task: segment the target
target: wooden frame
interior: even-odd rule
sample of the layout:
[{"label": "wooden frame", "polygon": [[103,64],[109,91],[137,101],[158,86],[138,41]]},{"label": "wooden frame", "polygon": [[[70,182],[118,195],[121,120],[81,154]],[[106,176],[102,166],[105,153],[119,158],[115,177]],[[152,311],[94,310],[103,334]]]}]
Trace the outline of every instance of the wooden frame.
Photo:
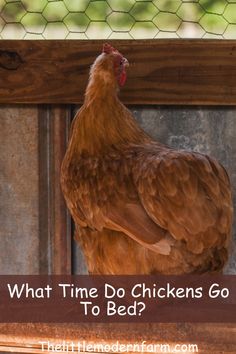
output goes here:
[{"label": "wooden frame", "polygon": [[[71,273],[71,247],[69,237],[61,239],[60,234],[70,235],[70,223],[59,187],[59,176],[54,172],[59,170],[59,166],[65,150],[71,110],[61,104],[81,103],[88,77],[89,67],[101,49],[102,41],[0,41],[0,71],[2,83],[0,90],[0,103],[56,104],[61,106],[39,106],[39,122],[40,190],[41,196],[40,200],[41,250],[47,248],[50,256],[45,264],[46,253],[41,252],[41,273],[67,274]],[[113,45],[126,55],[131,63],[128,82],[121,94],[122,101],[127,104],[210,105],[236,105],[236,41],[196,40],[139,40],[137,41],[112,41]],[[194,342],[201,342],[200,353],[236,352],[235,326],[214,324],[147,324],[123,325],[59,324],[0,324],[0,352],[41,353],[38,342],[43,339],[64,338],[69,341],[81,339],[97,344],[103,340],[109,343],[118,339],[126,343],[134,343],[145,334],[145,339],[149,342],[164,342],[175,343],[177,337],[181,343]]]},{"label": "wooden frame", "polygon": [[[199,353],[204,354],[236,353],[235,325],[229,324],[153,324],[116,324],[112,323],[110,324],[34,324],[0,324],[0,351],[19,353],[42,353],[39,342],[47,340],[54,343],[61,343],[62,339],[68,342],[85,342],[92,345],[105,344],[114,344],[118,341],[123,344],[134,344],[140,343],[144,340],[150,344],[167,343],[172,346],[177,343],[186,344],[199,344]],[[131,349],[129,352],[134,353]],[[46,351],[43,353],[50,353]]]},{"label": "wooden frame", "polygon": [[38,111],[39,147],[39,211],[40,269],[40,274],[71,274],[72,270],[71,250],[71,218],[67,210],[60,186],[60,166],[65,153],[68,137],[71,118],[70,108],[63,106],[46,106],[40,105]]},{"label": "wooden frame", "polygon": [[[185,105],[236,105],[236,40],[167,40],[115,40],[110,42],[128,58],[130,65],[127,83],[121,92],[121,100],[127,104],[162,104]],[[0,103],[47,103],[60,104],[81,103],[83,100],[89,69],[95,58],[101,51],[103,41],[86,40],[76,41],[69,40],[55,41],[25,41],[5,40],[0,42],[0,71],[2,83],[0,90]]]}]

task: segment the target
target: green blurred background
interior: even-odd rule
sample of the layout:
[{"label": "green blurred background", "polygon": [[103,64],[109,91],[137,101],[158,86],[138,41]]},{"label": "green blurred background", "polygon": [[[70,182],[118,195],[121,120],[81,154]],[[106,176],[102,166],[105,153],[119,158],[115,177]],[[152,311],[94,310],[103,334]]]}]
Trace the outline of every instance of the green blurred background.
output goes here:
[{"label": "green blurred background", "polygon": [[154,38],[197,38],[236,39],[236,0],[128,0],[59,0],[55,1],[47,0],[0,0],[0,39],[105,39],[110,38],[131,39]]}]

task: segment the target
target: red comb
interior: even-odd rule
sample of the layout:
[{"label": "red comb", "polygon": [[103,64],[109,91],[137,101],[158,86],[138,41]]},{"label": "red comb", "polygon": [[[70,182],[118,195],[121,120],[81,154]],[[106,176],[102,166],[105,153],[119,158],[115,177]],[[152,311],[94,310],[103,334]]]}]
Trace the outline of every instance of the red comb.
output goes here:
[{"label": "red comb", "polygon": [[106,43],[104,45],[103,43],[103,48],[102,52],[108,54],[113,53],[111,52],[116,52],[117,50],[113,48],[110,44]]}]

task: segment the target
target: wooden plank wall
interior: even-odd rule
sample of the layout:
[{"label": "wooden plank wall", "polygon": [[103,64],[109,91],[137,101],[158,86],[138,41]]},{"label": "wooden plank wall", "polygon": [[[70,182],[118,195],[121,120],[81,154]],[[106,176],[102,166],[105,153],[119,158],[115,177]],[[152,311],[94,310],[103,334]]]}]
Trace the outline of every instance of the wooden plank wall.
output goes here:
[{"label": "wooden plank wall", "polygon": [[[19,353],[42,353],[39,341],[49,341],[55,343],[61,344],[64,339],[66,343],[76,343],[86,341],[86,345],[90,344],[95,345],[104,344],[116,344],[117,340],[121,344],[141,344],[143,340],[148,344],[169,344],[172,348],[176,344],[198,344],[198,353],[205,354],[236,354],[236,346],[235,325],[231,324],[192,324],[188,323],[176,324],[128,324],[116,324],[112,323],[108,324],[32,324],[0,324],[0,351]],[[162,353],[158,349],[155,353]],[[129,353],[135,353],[130,349]],[[161,351],[167,353],[170,351]]]},{"label": "wooden plank wall", "polygon": [[38,221],[39,217],[38,202],[39,195],[38,184],[39,175],[38,166],[38,114],[37,109],[33,106],[25,105],[20,107],[12,105],[1,105],[0,110],[0,207],[0,274],[39,274],[40,262],[38,255],[39,249],[39,239],[38,234],[39,228]]},{"label": "wooden plank wall", "polygon": [[39,147],[38,153],[39,165],[39,239],[40,265],[39,274],[71,274],[72,270],[71,227],[71,218],[65,204],[64,198],[61,191],[60,184],[60,168],[66,149],[71,119],[71,113],[70,106],[56,105],[58,106],[38,105],[38,125]]},{"label": "wooden plank wall", "polygon": [[[164,104],[187,105],[236,105],[236,40],[167,40],[123,40],[108,41],[129,59],[130,65],[128,72],[128,81],[121,93],[121,100],[127,104]],[[104,41],[93,41],[89,40],[75,41],[23,41],[5,40],[0,42],[0,103],[81,103],[88,78],[89,67],[100,52]]]},{"label": "wooden plank wall", "polygon": [[60,187],[60,167],[66,148],[71,117],[70,106],[24,105],[0,105],[0,139],[1,143],[0,164],[0,183],[1,187],[0,210],[0,274],[71,274],[72,270],[71,247],[71,219],[67,211]]}]

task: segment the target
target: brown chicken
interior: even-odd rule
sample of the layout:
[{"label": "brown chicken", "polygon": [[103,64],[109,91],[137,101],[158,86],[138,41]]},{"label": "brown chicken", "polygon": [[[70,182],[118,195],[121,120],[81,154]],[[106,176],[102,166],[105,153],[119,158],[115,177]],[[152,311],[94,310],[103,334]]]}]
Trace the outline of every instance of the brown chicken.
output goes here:
[{"label": "brown chicken", "polygon": [[128,61],[119,52],[106,43],[102,53],[95,61],[91,69],[89,82],[86,91],[84,103],[74,119],[68,148],[62,165],[61,178],[62,189],[69,209],[76,225],[76,236],[84,252],[89,272],[93,274],[174,274],[210,272],[221,270],[227,259],[231,235],[232,215],[231,189],[229,179],[225,170],[216,160],[200,153],[177,151],[152,140],[137,124],[131,113],[118,99],[118,88],[125,84]]}]

